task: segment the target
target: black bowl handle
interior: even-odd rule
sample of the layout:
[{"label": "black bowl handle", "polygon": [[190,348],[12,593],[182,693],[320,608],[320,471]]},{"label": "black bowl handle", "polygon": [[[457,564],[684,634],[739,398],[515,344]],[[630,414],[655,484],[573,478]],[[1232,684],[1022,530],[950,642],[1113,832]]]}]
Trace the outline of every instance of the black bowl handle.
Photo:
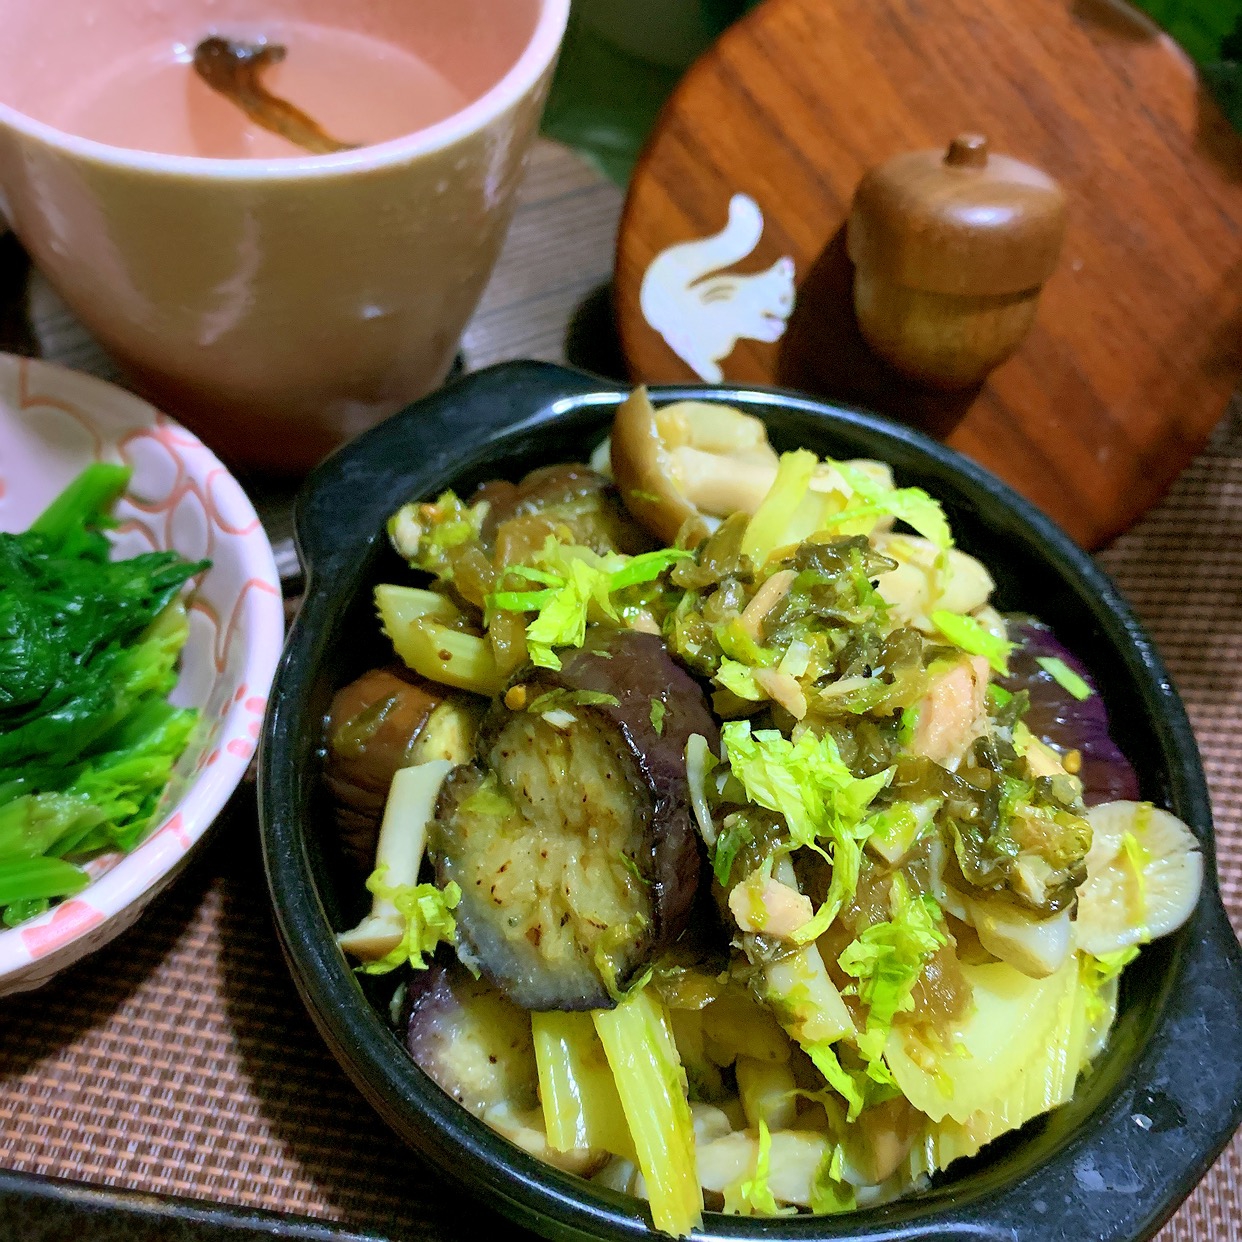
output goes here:
[{"label": "black bowl handle", "polygon": [[[1104,1133],[1073,1162],[1075,1182],[1086,1190],[1096,1190],[1101,1217],[1107,1210],[1122,1216],[1128,1203],[1135,1232],[1100,1233],[1100,1237],[1151,1237],[1170,1214],[1150,1208],[1147,1220],[1137,1219],[1146,1197],[1144,1184],[1153,1170],[1181,1167],[1177,1203],[1188,1195],[1233,1135],[1242,1117],[1242,953],[1221,901],[1214,874],[1209,871],[1198,914],[1184,932],[1180,950],[1187,959],[1147,1053],[1133,1072],[1133,1085],[1110,1110]],[[1195,1152],[1198,1159],[1188,1167],[1185,1153]],[[1131,969],[1142,969],[1141,956]],[[1089,1226],[1081,1236],[1095,1236]]]},{"label": "black bowl handle", "polygon": [[[337,451],[311,474],[297,499],[294,518],[296,541],[306,575],[330,575],[381,535],[389,515],[419,493],[419,478],[435,479],[485,445],[497,432],[537,423],[556,414],[561,400],[621,389],[587,373],[540,362],[505,363],[469,375],[410,405]],[[412,479],[410,462],[418,464]]]}]

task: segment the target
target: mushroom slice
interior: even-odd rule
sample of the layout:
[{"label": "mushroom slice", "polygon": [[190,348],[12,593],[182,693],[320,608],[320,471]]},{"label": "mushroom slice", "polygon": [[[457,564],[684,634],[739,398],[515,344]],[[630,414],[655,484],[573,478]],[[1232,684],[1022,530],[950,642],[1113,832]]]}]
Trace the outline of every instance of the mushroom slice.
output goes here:
[{"label": "mushroom slice", "polygon": [[737,511],[754,513],[776,478],[778,457],[768,442],[763,421],[724,405],[682,401],[655,410],[645,388],[640,387],[618,408],[613,427],[610,458],[612,471],[624,503],[636,519],[666,543],[672,544],[685,524],[692,542],[705,538],[709,528],[703,516],[725,517]]},{"label": "mushroom slice", "polygon": [[1198,901],[1203,875],[1203,863],[1197,840],[1187,826],[1173,814],[1144,802],[1116,801],[1098,805],[1087,811],[1092,830],[1092,846],[1086,858],[1087,879],[1078,890],[1077,941],[1081,950],[1100,956],[1171,933],[1188,921]]},{"label": "mushroom slice", "polygon": [[445,697],[444,690],[397,666],[372,669],[340,690],[333,699],[326,726],[326,783],[332,796],[336,825],[343,850],[360,871],[371,870],[385,804],[395,771],[416,761],[411,755],[412,747]]},{"label": "mushroom slice", "polygon": [[1045,978],[1060,969],[1072,949],[1073,935],[1069,910],[1063,910],[1049,918],[1037,919],[1028,911],[998,897],[978,900],[964,896],[963,901],[979,940],[987,951],[1032,978]]},{"label": "mushroom slice", "polygon": [[[376,853],[376,867],[384,869],[385,886],[391,888],[416,884],[425,849],[428,828],[442,783],[454,765],[449,760],[438,759],[400,770],[394,776]],[[344,951],[363,961],[377,961],[400,945],[406,926],[406,919],[390,898],[377,893],[370,912],[357,927],[338,936],[338,942]]]},{"label": "mushroom slice", "polygon": [[715,747],[718,733],[701,689],[671,658],[656,636],[624,631],[595,632],[582,650],[562,653],[562,670],[531,669],[493,709],[481,732],[476,761],[453,772],[441,794],[431,842],[441,884],[456,881],[463,894],[455,912],[461,949],[511,1000],[529,1010],[590,1009],[612,1006],[619,991],[684,929],[697,887],[701,859],[692,819],[684,755],[688,738],[697,732]]}]

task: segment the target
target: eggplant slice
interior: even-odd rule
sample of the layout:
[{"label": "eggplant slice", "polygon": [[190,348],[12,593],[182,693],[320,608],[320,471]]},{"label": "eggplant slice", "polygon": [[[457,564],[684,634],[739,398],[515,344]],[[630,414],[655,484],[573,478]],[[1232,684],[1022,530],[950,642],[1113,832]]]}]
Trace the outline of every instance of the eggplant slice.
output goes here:
[{"label": "eggplant slice", "polygon": [[587,1178],[609,1161],[607,1150],[580,1147],[562,1151],[549,1145],[538,1095],[538,1072],[533,1043],[530,1015],[509,1002],[486,980],[473,978],[459,962],[442,954],[427,970],[412,973],[402,1011],[401,1025],[406,1045],[413,1059],[442,1090],[497,1132],[542,1161]]},{"label": "eggplant slice", "polygon": [[403,1022],[406,1045],[416,1063],[448,1094],[478,1117],[499,1104],[526,1111],[537,1106],[537,1074],[529,1017],[496,992],[486,981],[473,979],[462,967],[439,958],[426,970],[413,973],[408,985]]},{"label": "eggplant slice", "polygon": [[562,670],[526,669],[490,713],[480,732],[476,761],[451,773],[440,796],[431,842],[441,885],[454,880],[463,893],[456,912],[460,953],[484,972],[511,1001],[528,1011],[610,1008],[621,990],[683,932],[695,897],[702,861],[689,803],[684,754],[688,737],[700,732],[715,749],[718,732],[701,687],[671,659],[658,636],[626,631],[592,631],[583,650],[561,652]]}]

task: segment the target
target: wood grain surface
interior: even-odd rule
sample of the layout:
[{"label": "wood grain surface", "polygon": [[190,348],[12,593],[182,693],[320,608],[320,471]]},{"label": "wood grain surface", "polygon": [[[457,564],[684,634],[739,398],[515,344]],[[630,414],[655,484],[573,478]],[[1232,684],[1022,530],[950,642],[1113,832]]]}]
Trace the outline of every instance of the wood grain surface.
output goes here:
[{"label": "wood grain surface", "polygon": [[[743,339],[721,364],[726,382],[788,385],[851,401],[924,425],[1016,485],[1088,547],[1107,543],[1156,501],[1205,443],[1242,375],[1242,143],[1203,91],[1188,60],[1172,42],[1130,8],[1098,0],[770,0],[729,31],[691,70],[665,110],[632,181],[617,242],[616,305],[622,344],[634,378],[656,382],[692,379],[693,373],[646,321],[639,303],[642,279],[654,257],[671,245],[720,232],[735,192],[755,199],[766,220],[759,246],[731,272],[755,273],[790,255],[798,281],[797,305],[779,344]],[[967,129],[985,132],[993,148],[1048,170],[1070,195],[1069,227],[1060,265],[1044,288],[1034,327],[1017,352],[977,390],[945,397],[904,379],[869,351],[854,319],[844,225],[855,188],[868,168],[904,150],[940,146]]]}]

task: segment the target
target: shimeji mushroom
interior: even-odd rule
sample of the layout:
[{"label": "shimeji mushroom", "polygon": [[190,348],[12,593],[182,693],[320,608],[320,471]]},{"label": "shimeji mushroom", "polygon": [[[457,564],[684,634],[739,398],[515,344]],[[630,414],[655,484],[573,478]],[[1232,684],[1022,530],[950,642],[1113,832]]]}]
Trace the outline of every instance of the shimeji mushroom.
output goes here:
[{"label": "shimeji mushroom", "polygon": [[753,514],[776,478],[778,460],[760,420],[723,405],[700,402],[678,402],[655,410],[645,389],[640,387],[621,405],[614,420],[610,456],[613,475],[626,507],[644,526],[670,545],[687,522],[695,539],[705,536],[709,528],[703,517],[723,517],[739,511]]},{"label": "shimeji mushroom", "polygon": [[343,950],[361,961],[378,961],[400,945],[407,921],[387,893],[417,883],[441,786],[453,768],[470,757],[475,729],[475,712],[465,703],[451,700],[438,706],[430,715],[417,739],[419,761],[397,770],[392,778],[375,855],[375,869],[383,873],[382,892],[375,895],[371,911],[355,928],[340,935],[337,940]]},{"label": "shimeji mushroom", "polygon": [[[705,537],[718,521],[738,513],[755,515],[773,488],[781,460],[769,442],[763,421],[726,405],[693,401],[675,402],[656,410],[644,388],[638,388],[621,404],[615,417],[608,454],[611,471],[626,507],[645,527],[668,544],[680,539],[689,546]],[[823,503],[809,512],[835,513],[845,508],[854,491],[831,461],[815,463],[808,487]],[[893,487],[891,469],[884,463],[862,459],[849,464],[883,490]],[[869,524],[877,529],[888,529],[892,519],[873,514]]]}]

